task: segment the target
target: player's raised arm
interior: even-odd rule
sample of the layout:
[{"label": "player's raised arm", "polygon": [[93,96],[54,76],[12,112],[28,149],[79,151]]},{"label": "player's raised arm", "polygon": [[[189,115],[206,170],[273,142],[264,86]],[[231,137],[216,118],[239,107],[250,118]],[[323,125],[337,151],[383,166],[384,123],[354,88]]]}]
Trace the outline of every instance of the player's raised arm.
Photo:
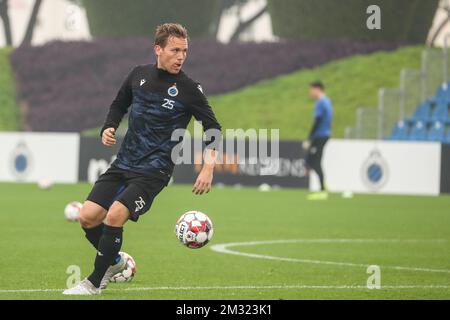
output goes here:
[{"label": "player's raised arm", "polygon": [[102,143],[107,146],[113,146],[116,142],[115,134],[117,129],[118,128],[123,117],[127,112],[130,105],[132,101],[132,77],[136,67],[128,75],[123,83],[111,105],[104,124],[101,130],[100,135],[102,139]]}]

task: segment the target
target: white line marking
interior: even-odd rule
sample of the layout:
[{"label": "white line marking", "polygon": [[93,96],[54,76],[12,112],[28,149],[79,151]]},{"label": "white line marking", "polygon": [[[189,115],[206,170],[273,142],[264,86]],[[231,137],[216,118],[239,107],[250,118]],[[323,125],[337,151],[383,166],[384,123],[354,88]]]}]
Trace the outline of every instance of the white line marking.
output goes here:
[{"label": "white line marking", "polygon": [[[445,239],[346,239],[297,239],[295,240],[273,240],[263,241],[241,242],[212,245],[211,250],[218,252],[255,258],[302,263],[323,264],[358,267],[366,267],[369,265],[350,263],[326,261],[303,259],[287,258],[246,253],[229,250],[228,247],[239,246],[246,246],[270,244],[303,243],[436,243],[440,244],[450,242]],[[195,287],[191,286],[181,287],[146,287],[112,288],[107,289],[106,291],[178,291],[201,290],[268,290],[275,289],[288,290],[293,289],[316,290],[343,290],[347,289],[362,290],[378,290],[376,289],[368,289],[367,286],[347,285],[268,285],[266,286],[249,285],[245,286],[203,286]],[[425,289],[450,289],[450,285],[396,285],[391,286],[382,286],[381,290],[385,289],[396,290]],[[0,293],[42,293],[61,292],[65,289],[0,289]],[[450,270],[394,266],[385,266],[382,268],[388,268],[400,270],[430,272],[450,273]]]},{"label": "white line marking", "polygon": [[[370,264],[364,264],[341,262],[319,260],[290,258],[240,252],[228,249],[231,247],[276,244],[301,243],[428,243],[445,243],[449,241],[442,239],[427,239],[423,240],[415,239],[294,239],[292,240],[274,240],[262,241],[240,242],[213,245],[210,249],[216,252],[253,258],[280,261],[310,264],[319,264],[340,266],[361,267],[367,268]],[[389,269],[408,271],[443,273],[450,273],[450,270],[446,269],[439,269],[416,267],[392,266],[382,266],[382,268]]]},{"label": "white line marking", "polygon": [[[105,290],[105,292],[112,291],[118,291],[122,292],[129,291],[181,291],[204,290],[264,290],[281,289],[285,290],[296,289],[313,289],[340,290],[346,289],[365,290],[377,290],[367,288],[367,286],[347,285],[273,285],[261,286],[249,285],[247,286],[221,286],[179,287],[133,287],[118,289],[120,288],[110,288]],[[381,290],[385,289],[398,290],[421,289],[450,289],[450,285],[399,285],[395,286],[382,286]],[[65,289],[13,289],[9,290],[0,290],[0,294],[3,293],[42,293],[61,292]]]}]

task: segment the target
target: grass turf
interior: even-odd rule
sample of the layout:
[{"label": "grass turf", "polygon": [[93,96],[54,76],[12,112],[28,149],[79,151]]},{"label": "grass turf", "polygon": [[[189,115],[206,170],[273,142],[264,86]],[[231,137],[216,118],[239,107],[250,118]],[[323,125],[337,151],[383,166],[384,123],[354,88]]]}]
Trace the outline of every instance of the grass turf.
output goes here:
[{"label": "grass turf", "polygon": [[418,45],[417,47],[405,47],[392,52],[378,52],[366,55],[357,55],[325,64],[311,69],[301,70],[285,76],[281,76],[232,93],[211,98],[211,103],[224,128],[280,128],[280,139],[303,139],[307,136],[311,127],[313,107],[313,101],[308,97],[309,83],[320,78],[325,83],[327,94],[331,99],[335,110],[333,122],[333,136],[338,137],[344,137],[345,127],[355,125],[356,109],[360,107],[377,107],[378,91],[381,87],[395,88],[399,87],[401,69],[405,68],[420,69],[421,55],[424,48]]},{"label": "grass turf", "polygon": [[[357,195],[349,201],[335,194],[325,202],[309,202],[305,200],[306,191],[284,190],[262,193],[252,188],[236,190],[231,188],[217,189],[207,196],[192,196],[189,186],[171,186],[162,192],[154,202],[151,212],[142,217],[140,222],[126,224],[123,250],[135,257],[138,272],[130,284],[113,284],[100,296],[88,299],[429,299],[450,299],[450,216],[448,212],[450,196],[424,197]],[[64,289],[68,275],[65,271],[69,265],[80,265],[83,277],[91,271],[95,252],[85,239],[78,224],[65,221],[62,211],[66,203],[76,200],[82,201],[90,189],[88,184],[58,185],[47,191],[39,190],[35,184],[0,184],[1,199],[0,230],[2,235],[0,267],[3,273],[0,279],[0,299],[67,299],[59,291],[41,292],[16,292],[20,289]],[[191,251],[177,243],[173,231],[175,221],[181,213],[194,209],[206,212],[214,221],[215,235],[208,247]],[[360,242],[286,243],[233,247],[229,249],[241,252],[275,257],[361,264],[365,266],[355,266],[259,259],[211,251],[214,244],[283,239],[398,239],[392,242]],[[367,281],[366,264],[381,266],[381,290],[370,290],[364,287]],[[436,272],[390,269],[386,266],[412,267],[442,269],[448,272]],[[405,239],[415,239],[420,241],[410,243]],[[399,288],[395,286],[417,286]]]}]

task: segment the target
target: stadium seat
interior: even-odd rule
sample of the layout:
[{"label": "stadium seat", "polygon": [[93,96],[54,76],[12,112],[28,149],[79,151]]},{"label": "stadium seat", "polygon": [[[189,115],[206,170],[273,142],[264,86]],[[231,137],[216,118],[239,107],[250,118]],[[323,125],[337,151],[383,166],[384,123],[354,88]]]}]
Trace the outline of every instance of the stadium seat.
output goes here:
[{"label": "stadium seat", "polygon": [[437,91],[435,97],[436,104],[437,103],[449,103],[450,101],[450,88],[449,84],[443,84]]},{"label": "stadium seat", "polygon": [[439,121],[435,121],[437,122],[434,122],[428,133],[427,140],[429,141],[444,142],[445,138],[445,124]]},{"label": "stadium seat", "polygon": [[414,141],[425,141],[427,137],[427,130],[425,122],[419,121],[413,126],[409,135],[408,139]]},{"label": "stadium seat", "polygon": [[432,107],[431,101],[425,101],[417,106],[417,108],[411,119],[410,119],[412,123],[417,122],[427,122],[429,119],[431,111],[431,107]]},{"label": "stadium seat", "polygon": [[450,144],[450,129],[449,129],[446,136],[445,137],[443,142],[447,144]]},{"label": "stadium seat", "polygon": [[433,123],[434,122],[438,121],[444,123],[447,121],[448,117],[448,104],[443,102],[441,102],[437,104],[433,110],[430,119]]},{"label": "stadium seat", "polygon": [[391,135],[390,140],[408,140],[408,128],[407,124],[403,121],[399,121],[395,126]]}]

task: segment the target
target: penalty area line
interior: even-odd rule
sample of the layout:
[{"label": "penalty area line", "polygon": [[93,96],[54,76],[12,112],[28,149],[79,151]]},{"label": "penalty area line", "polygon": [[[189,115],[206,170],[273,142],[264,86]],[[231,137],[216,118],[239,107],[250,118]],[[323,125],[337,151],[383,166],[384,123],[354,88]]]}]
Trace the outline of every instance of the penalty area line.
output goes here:
[{"label": "penalty area line", "polygon": [[[373,290],[375,289],[370,289],[366,286],[350,285],[264,285],[247,285],[245,286],[201,286],[171,287],[167,286],[163,287],[145,287],[115,288],[106,289],[105,292],[118,291],[122,292],[145,291],[181,291],[204,290],[272,290],[276,289],[283,290],[291,290],[295,289],[302,290],[356,290]],[[431,289],[450,289],[450,285],[389,285],[387,286],[381,286],[381,290],[405,290],[420,289],[424,290]],[[0,293],[44,293],[61,292],[65,289],[0,289]]]},{"label": "penalty area line", "polygon": [[[368,243],[433,243],[440,244],[448,242],[444,239],[416,240],[418,239],[292,239],[290,240],[276,240],[260,241],[238,242],[219,244],[214,245],[210,247],[210,250],[220,253],[233,255],[257,259],[307,264],[326,265],[330,265],[344,267],[350,267],[367,268],[369,264],[346,262],[294,258],[282,257],[260,254],[240,252],[240,251],[230,249],[231,247],[248,246],[263,246],[275,244],[288,244],[333,243],[359,243],[363,244]],[[401,266],[393,266],[381,265],[380,268],[387,269],[405,271],[439,273],[450,273],[450,269],[440,269],[419,267]]]}]

